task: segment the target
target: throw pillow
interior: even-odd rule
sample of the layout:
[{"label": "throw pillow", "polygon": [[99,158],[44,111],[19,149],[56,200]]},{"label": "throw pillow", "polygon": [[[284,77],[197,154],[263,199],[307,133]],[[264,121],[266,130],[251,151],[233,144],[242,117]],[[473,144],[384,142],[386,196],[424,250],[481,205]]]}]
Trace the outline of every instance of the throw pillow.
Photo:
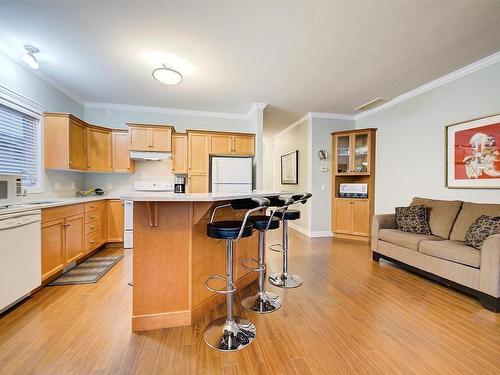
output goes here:
[{"label": "throw pillow", "polygon": [[480,250],[483,243],[487,237],[495,233],[500,226],[500,216],[492,216],[482,215],[473,222],[468,229],[465,236],[465,244],[473,247]]},{"label": "throw pillow", "polygon": [[430,234],[430,230],[428,222],[428,209],[423,205],[414,205],[416,206],[404,207],[396,207],[395,212],[395,217],[396,225],[397,229],[402,231],[420,234]]}]

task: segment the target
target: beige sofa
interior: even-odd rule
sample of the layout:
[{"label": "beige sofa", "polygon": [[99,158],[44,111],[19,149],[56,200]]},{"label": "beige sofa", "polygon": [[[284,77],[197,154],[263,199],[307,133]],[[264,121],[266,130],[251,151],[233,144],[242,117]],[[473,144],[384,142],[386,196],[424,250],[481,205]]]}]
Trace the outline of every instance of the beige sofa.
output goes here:
[{"label": "beige sofa", "polygon": [[394,214],[375,215],[372,226],[372,239],[371,244],[374,260],[378,261],[381,257],[427,277],[477,297],[485,308],[496,312],[500,311],[500,233],[494,234],[488,237],[479,250],[464,244],[467,229],[480,215],[500,216],[500,204],[481,204],[458,201],[433,200],[422,198],[413,198],[412,205],[422,204],[429,207],[429,223],[431,235],[416,234],[400,231],[396,229]]}]

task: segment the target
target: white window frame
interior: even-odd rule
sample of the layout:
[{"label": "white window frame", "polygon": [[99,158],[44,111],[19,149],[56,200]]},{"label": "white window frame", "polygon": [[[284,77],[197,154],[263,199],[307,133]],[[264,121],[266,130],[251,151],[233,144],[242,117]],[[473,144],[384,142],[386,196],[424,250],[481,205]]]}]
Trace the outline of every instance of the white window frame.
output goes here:
[{"label": "white window frame", "polygon": [[37,185],[26,187],[27,194],[31,194],[44,193],[44,155],[43,148],[44,140],[43,136],[44,122],[44,116],[45,108],[38,104],[0,85],[0,104],[32,117],[36,119],[37,137],[38,142],[37,147],[38,160],[36,181],[37,179]]}]

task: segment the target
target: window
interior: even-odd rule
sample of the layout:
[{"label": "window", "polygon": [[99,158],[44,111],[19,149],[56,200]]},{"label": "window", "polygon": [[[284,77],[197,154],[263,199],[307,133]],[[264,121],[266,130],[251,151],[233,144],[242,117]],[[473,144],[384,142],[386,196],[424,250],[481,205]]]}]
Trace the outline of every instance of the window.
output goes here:
[{"label": "window", "polygon": [[43,192],[41,160],[41,121],[42,117],[38,114],[1,98],[0,99],[0,174],[7,173],[21,174],[23,177],[23,186],[26,187],[28,192]]}]

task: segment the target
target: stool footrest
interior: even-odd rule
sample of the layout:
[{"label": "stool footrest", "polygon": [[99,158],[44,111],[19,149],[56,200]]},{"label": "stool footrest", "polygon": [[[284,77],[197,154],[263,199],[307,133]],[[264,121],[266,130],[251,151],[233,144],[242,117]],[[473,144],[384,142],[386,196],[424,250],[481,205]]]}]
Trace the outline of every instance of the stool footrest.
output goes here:
[{"label": "stool footrest", "polygon": [[223,276],[216,274],[215,274],[211,276],[205,281],[205,285],[207,289],[213,292],[221,294],[227,294],[232,293],[236,291],[236,287],[232,281],[230,284],[231,289],[220,289],[214,288],[209,285],[210,281],[214,280],[215,279],[223,280],[227,282],[227,278]]},{"label": "stool footrest", "polygon": [[269,246],[269,250],[276,252],[283,253],[285,252],[283,248],[283,245],[278,243],[279,244],[274,244]]},{"label": "stool footrest", "polygon": [[[244,258],[241,263],[243,267],[249,269],[253,271],[258,272],[264,271],[266,267],[265,266],[264,264],[260,264],[259,261],[253,258]],[[257,267],[253,267],[246,264],[248,263],[251,263],[252,262],[257,264]]]}]

